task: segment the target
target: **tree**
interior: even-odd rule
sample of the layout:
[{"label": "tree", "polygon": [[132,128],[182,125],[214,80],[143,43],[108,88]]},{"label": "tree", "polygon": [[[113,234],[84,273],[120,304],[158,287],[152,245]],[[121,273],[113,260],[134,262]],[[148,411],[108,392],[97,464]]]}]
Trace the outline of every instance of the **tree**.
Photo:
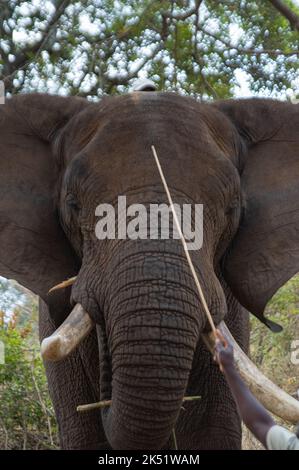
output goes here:
[{"label": "tree", "polygon": [[142,0],[84,0],[72,2],[68,0],[34,0],[30,2],[19,0],[3,0],[1,5],[0,18],[1,46],[0,79],[4,80],[7,91],[13,93],[32,90],[96,97],[125,91],[136,76],[150,76],[155,80],[159,88],[176,90],[204,98],[232,96],[238,88],[238,80],[247,81],[250,91],[275,96],[280,93],[287,95],[293,90],[299,93],[298,72],[299,38],[299,2],[271,0],[257,1],[233,0],[176,0]]},{"label": "tree", "polygon": [[57,447],[57,434],[55,417],[48,393],[46,379],[43,365],[40,355],[40,350],[37,332],[37,299],[34,295],[14,282],[0,280],[0,301],[2,310],[0,312],[0,341],[4,344],[5,360],[4,364],[0,364],[0,449],[44,449]]}]

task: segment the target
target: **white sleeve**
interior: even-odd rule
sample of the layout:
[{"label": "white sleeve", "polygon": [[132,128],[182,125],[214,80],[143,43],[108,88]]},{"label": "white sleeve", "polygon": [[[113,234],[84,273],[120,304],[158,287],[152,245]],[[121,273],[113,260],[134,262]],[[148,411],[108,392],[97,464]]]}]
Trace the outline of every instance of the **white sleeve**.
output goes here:
[{"label": "white sleeve", "polygon": [[267,434],[266,438],[267,450],[299,450],[299,440],[296,435],[292,433],[283,427],[281,426],[275,425],[270,428]]}]

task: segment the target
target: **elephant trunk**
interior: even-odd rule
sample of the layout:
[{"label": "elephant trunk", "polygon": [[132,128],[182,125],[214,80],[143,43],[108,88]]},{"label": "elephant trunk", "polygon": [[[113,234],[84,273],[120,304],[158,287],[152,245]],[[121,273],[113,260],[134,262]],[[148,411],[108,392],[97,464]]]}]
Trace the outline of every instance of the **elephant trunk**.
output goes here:
[{"label": "elephant trunk", "polygon": [[175,311],[164,310],[160,311],[150,309],[145,311],[139,311],[128,317],[123,318],[115,327],[111,337],[112,345],[111,349],[112,361],[112,406],[108,409],[103,410],[103,417],[106,435],[110,443],[114,449],[160,449],[170,436],[178,415],[187,384],[198,336],[198,325],[194,319],[179,318]]},{"label": "elephant trunk", "polygon": [[[168,440],[175,425],[185,393],[197,343],[206,321],[195,288],[190,280],[190,275],[185,260],[178,255],[164,255],[135,257],[131,260],[127,258],[121,265],[122,269],[115,269],[114,274],[110,279],[111,296],[107,301],[110,312],[106,312],[107,354],[111,361],[111,390],[112,406],[101,411],[107,438],[114,449],[161,449]],[[106,394],[102,399],[108,398]]]}]

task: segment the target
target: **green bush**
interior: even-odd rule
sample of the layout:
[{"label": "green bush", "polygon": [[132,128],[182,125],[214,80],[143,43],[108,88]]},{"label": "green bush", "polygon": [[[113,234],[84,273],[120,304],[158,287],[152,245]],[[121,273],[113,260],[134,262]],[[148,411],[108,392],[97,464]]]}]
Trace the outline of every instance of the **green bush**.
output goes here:
[{"label": "green bush", "polygon": [[[19,319],[22,319],[23,307],[17,307],[14,312],[8,314],[0,313],[0,340],[4,344],[5,358],[5,363],[0,365],[0,449],[40,449],[57,448],[57,432],[55,418],[48,392],[44,368],[40,355],[39,344],[35,330],[36,322],[34,318],[27,316],[27,321],[20,324]],[[34,303],[31,310],[33,315],[36,310],[36,306]],[[25,310],[28,305],[24,305]]]}]

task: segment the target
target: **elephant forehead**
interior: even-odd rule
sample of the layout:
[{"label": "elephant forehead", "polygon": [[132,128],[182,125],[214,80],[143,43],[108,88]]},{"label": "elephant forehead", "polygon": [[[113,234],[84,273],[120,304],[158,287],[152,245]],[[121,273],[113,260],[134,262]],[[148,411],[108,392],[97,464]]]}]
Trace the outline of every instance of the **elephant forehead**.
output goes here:
[{"label": "elephant forehead", "polygon": [[141,144],[154,140],[161,145],[171,146],[171,142],[182,142],[189,147],[196,149],[204,145],[215,146],[215,144],[221,147],[220,141],[226,139],[230,141],[232,125],[221,116],[221,120],[216,110],[208,105],[199,103],[192,99],[169,93],[152,93],[137,93],[137,97],[133,94],[111,102],[106,111],[101,117],[99,125],[99,132],[103,135],[105,131],[109,134],[114,131],[125,137],[130,135],[130,141],[139,140]]},{"label": "elephant forehead", "polygon": [[[72,157],[76,155],[86,162],[87,167],[92,169],[91,174],[97,174],[102,183],[102,187],[111,186],[117,191],[121,192],[133,182],[139,186],[156,184],[160,182],[150,146],[155,145],[162,165],[166,171],[169,184],[176,189],[195,188],[200,181],[202,186],[208,185],[212,179],[217,181],[233,179],[234,167],[231,163],[231,158],[236,150],[233,140],[231,126],[225,123],[225,117],[220,119],[218,110],[208,105],[199,103],[192,99],[169,93],[146,92],[148,93],[135,93],[107,100],[82,114],[79,121],[73,121],[72,128],[67,131],[66,148],[71,149]],[[72,170],[77,173],[81,166],[77,164]]]},{"label": "elephant forehead", "polygon": [[148,142],[171,147],[171,143],[182,142],[188,148],[192,147],[196,152],[201,146],[201,150],[208,147],[215,153],[223,153],[232,154],[234,141],[233,127],[227,118],[214,107],[209,105],[200,103],[190,98],[177,95],[173,93],[140,92],[112,98],[108,98],[88,109],[72,120],[65,133],[69,143],[75,143],[81,149],[97,140],[97,144],[102,141],[108,147],[110,151],[124,145],[128,148],[138,143],[144,147]]}]

